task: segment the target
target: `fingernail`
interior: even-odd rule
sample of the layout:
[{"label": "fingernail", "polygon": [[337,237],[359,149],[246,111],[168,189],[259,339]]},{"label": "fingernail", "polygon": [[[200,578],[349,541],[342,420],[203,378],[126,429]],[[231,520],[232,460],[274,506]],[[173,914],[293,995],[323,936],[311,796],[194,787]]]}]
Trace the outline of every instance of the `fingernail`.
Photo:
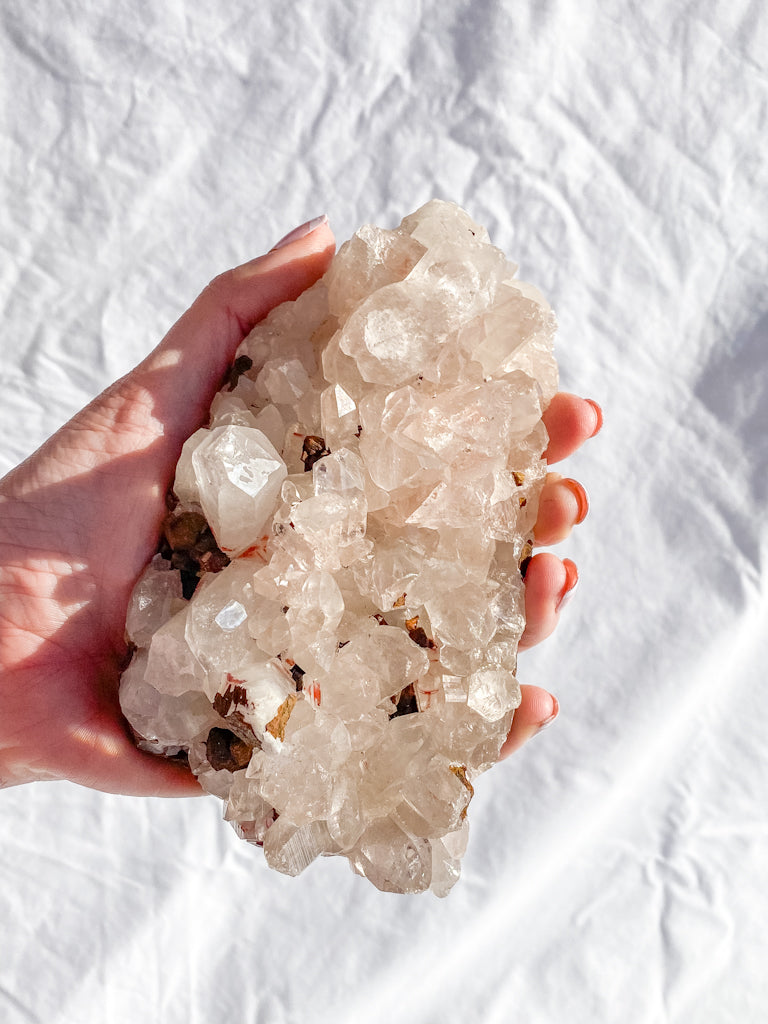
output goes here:
[{"label": "fingernail", "polygon": [[328,222],[327,214],[323,214],[306,222],[298,227],[294,229],[278,241],[273,247],[272,251],[285,246],[295,241],[305,237],[322,225]]},{"label": "fingernail", "polygon": [[600,405],[592,399],[585,399],[586,402],[592,407],[595,414],[595,427],[589,437],[593,437],[600,431],[603,425],[603,414]]},{"label": "fingernail", "polygon": [[560,484],[565,486],[569,489],[576,499],[578,507],[576,525],[580,524],[585,519],[589,509],[589,500],[586,492],[583,486],[576,480],[569,478],[564,478],[559,481]]},{"label": "fingernail", "polygon": [[553,710],[549,717],[542,721],[536,731],[537,734],[550,725],[557,718],[559,711],[559,703],[557,698],[552,695]]},{"label": "fingernail", "polygon": [[556,611],[559,612],[568,604],[577,588],[579,580],[578,570],[576,565],[571,559],[564,559],[563,562],[566,572],[566,583],[556,604]]}]

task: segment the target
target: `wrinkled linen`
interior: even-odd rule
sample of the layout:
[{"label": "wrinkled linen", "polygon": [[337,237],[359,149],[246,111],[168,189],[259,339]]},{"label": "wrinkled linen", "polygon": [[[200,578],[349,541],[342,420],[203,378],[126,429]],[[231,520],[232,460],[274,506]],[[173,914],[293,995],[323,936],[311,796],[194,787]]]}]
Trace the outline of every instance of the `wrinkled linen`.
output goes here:
[{"label": "wrinkled linen", "polygon": [[644,1024],[759,1020],[768,1002],[761,933],[768,906],[766,731],[766,575],[768,444],[765,164],[767,16],[755,3],[495,3],[281,4],[71,5],[56,13],[11,0],[0,15],[2,106],[0,125],[1,472],[11,468],[88,399],[142,358],[212,276],[266,249],[295,225],[326,210],[341,241],[366,221],[392,226],[431,196],[459,201],[549,298],[559,318],[558,351],[563,387],[602,402],[604,431],[561,469],[585,482],[592,513],[559,553],[578,562],[582,582],[553,639],[520,659],[519,680],[552,688],[562,703],[558,721],[516,756],[479,780],[461,881],[446,900],[381,894],[331,859],[296,879],[279,877],[223,824],[213,799],[167,801],[106,796],[58,782],[0,792],[0,1016],[5,1021],[86,1024],[150,1021],[366,1022],[501,1021]]}]

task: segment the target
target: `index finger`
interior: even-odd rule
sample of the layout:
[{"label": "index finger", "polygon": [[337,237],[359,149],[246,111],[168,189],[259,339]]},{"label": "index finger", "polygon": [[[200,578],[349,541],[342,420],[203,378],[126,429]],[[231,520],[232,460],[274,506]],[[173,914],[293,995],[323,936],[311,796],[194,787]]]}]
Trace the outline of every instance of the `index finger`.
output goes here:
[{"label": "index finger", "polygon": [[584,399],[571,393],[559,392],[554,397],[542,418],[549,435],[549,443],[544,455],[549,464],[555,463],[571,455],[588,439],[592,437],[600,430],[603,420],[602,411],[599,405],[591,399]]}]

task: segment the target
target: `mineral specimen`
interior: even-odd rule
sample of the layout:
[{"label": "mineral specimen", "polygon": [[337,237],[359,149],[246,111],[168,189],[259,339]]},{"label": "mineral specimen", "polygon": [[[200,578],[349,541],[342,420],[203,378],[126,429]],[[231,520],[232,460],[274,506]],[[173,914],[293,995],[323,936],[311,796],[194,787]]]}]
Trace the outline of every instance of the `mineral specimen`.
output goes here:
[{"label": "mineral specimen", "polygon": [[187,440],[179,460],[160,550],[137,584],[128,610],[127,635],[137,651],[121,682],[121,705],[144,749],[186,757],[203,787],[226,802],[225,817],[248,842],[262,846],[269,866],[295,876],[319,855],[340,854],[383,891],[448,893],[457,878],[467,839],[467,810],[476,777],[495,762],[521,696],[515,676],[517,646],[525,625],[521,565],[527,558],[545,466],[541,456],[548,438],[540,416],[557,388],[553,315],[537,289],[513,279],[515,269],[467,214],[453,204],[433,200],[390,231],[366,225],[340,249],[325,277],[298,299],[274,310],[244,341],[223,389],[214,399],[208,424]]}]

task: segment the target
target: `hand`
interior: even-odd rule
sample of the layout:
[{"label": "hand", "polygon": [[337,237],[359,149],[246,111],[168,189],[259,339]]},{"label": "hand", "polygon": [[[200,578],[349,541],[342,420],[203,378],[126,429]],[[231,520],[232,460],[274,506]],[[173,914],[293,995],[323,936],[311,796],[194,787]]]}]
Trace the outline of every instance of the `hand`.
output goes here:
[{"label": "hand", "polygon": [[[154,552],[167,493],[183,441],[202,423],[242,337],[277,304],[296,297],[325,272],[334,250],[333,235],[326,224],[214,280],[140,366],[100,395],[0,483],[0,787],[42,779],[64,779],[105,791],[137,795],[188,796],[202,792],[187,767],[137,750],[120,711],[117,695],[119,676],[125,660],[124,626],[126,606],[135,581]],[[570,564],[545,553],[532,558],[526,580],[528,625],[523,643],[535,644],[555,628],[557,600],[569,581]],[[594,408],[574,396],[558,395],[547,415],[552,460],[566,456],[594,431]],[[577,517],[569,490],[551,479],[546,486],[537,531],[543,543],[566,536]],[[519,746],[552,709],[551,696],[536,687],[526,687],[507,746]]]},{"label": "hand", "polygon": [[208,409],[241,340],[276,304],[295,298],[325,272],[334,251],[333,235],[323,223],[315,231],[215,279],[159,345],[136,369],[105,391],[0,483],[0,786],[42,779],[65,779],[105,791],[141,795],[192,795],[202,790],[187,768],[137,750],[121,713],[117,695],[119,675],[125,658],[124,627],[127,604],[133,585],[156,548],[166,497],[183,441],[205,421]]},{"label": "hand", "polygon": [[[560,612],[578,582],[576,565],[569,559],[562,561],[551,553],[537,553],[531,559],[525,577],[526,628],[519,646],[521,652],[546,639],[556,627]],[[550,466],[575,452],[585,441],[596,434],[602,425],[602,412],[595,402],[562,392],[554,397],[543,417],[550,439],[545,455]],[[588,509],[587,494],[578,482],[555,473],[549,473],[542,491],[534,533],[535,546],[551,545],[566,538],[574,526],[583,521]],[[511,729],[502,749],[502,757],[508,757],[558,715],[559,705],[555,697],[542,688],[523,684],[521,704],[515,712]]]}]

